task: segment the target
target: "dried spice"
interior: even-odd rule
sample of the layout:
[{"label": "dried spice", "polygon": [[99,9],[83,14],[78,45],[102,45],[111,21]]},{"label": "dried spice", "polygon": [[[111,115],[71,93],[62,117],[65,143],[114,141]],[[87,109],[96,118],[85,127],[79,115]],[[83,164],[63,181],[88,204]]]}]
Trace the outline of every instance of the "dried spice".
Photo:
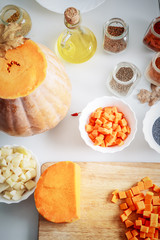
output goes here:
[{"label": "dried spice", "polygon": [[103,46],[105,51],[109,53],[117,53],[123,51],[127,46],[128,40],[128,36],[129,30],[128,26],[122,19],[118,18],[112,18],[107,22],[105,23],[104,30],[104,35]]},{"label": "dried spice", "polygon": [[22,36],[17,36],[17,32],[21,29],[21,26],[19,24],[15,23],[10,23],[7,25],[0,24],[0,57],[5,58],[5,53],[6,55],[7,50],[16,48],[17,47],[21,45],[25,42],[26,38],[25,38]]},{"label": "dried spice", "polygon": [[151,91],[149,91],[145,89],[141,89],[139,93],[137,95],[138,99],[142,104],[144,103],[148,103],[149,106],[151,106],[155,104],[156,102],[160,100],[160,88],[152,84],[151,85]]},{"label": "dried spice", "polygon": [[133,75],[134,75],[133,70],[129,67],[122,67],[117,71],[116,76],[118,79],[119,80],[125,82],[126,82],[132,79]]},{"label": "dried spice", "polygon": [[157,53],[155,57],[152,60],[147,68],[145,73],[146,77],[148,80],[149,81],[154,84],[158,86],[160,86],[160,53]]},{"label": "dried spice", "polygon": [[159,17],[154,20],[153,21],[146,34],[145,35],[144,40],[143,38],[143,43],[148,47],[153,50],[157,52],[160,51],[160,17]]},{"label": "dried spice", "polygon": [[107,30],[110,35],[114,36],[118,36],[122,35],[124,31],[124,27],[109,26],[108,26]]},{"label": "dried spice", "polygon": [[126,82],[132,79],[134,74],[132,69],[129,67],[122,67],[117,71],[116,76],[117,79],[122,82],[122,83],[116,81],[116,79],[115,80],[113,76],[112,78],[109,84],[110,84],[110,87],[115,91],[121,95],[126,96],[130,88],[133,84],[134,83],[130,83],[126,85],[124,85],[123,82]]},{"label": "dried spice", "polygon": [[[127,43],[123,38],[121,39],[115,40],[117,39],[111,39],[109,36],[105,35],[104,40],[104,49],[110,52],[117,53],[122,51],[127,47]],[[116,31],[118,30],[114,29],[115,33],[116,34]],[[116,36],[116,35],[112,35],[112,36]],[[117,28],[119,28],[118,26]],[[113,32],[113,29],[112,30]]]},{"label": "dried spice", "polygon": [[15,22],[19,19],[20,15],[18,11],[17,11],[7,19],[6,22],[10,23],[11,22]]},{"label": "dried spice", "polygon": [[152,134],[154,139],[159,146],[160,144],[160,117],[157,119],[156,120],[153,125],[152,130]]}]

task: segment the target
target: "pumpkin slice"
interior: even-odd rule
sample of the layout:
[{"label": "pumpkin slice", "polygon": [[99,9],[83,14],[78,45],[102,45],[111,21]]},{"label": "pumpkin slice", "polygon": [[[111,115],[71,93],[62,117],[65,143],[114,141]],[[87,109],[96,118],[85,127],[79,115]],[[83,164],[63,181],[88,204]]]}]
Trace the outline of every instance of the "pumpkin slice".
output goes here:
[{"label": "pumpkin slice", "polygon": [[32,92],[45,80],[46,74],[47,62],[44,53],[40,49],[36,43],[31,40],[27,40],[24,44],[14,49],[7,51],[5,58],[0,58],[0,68],[1,72],[0,77],[0,98],[9,99],[14,99],[19,97],[23,97],[28,95]]},{"label": "pumpkin slice", "polygon": [[67,161],[65,162],[59,162],[47,168],[43,173],[38,181],[34,196],[35,200],[36,207],[39,213],[45,218],[49,221],[57,223],[67,222],[71,222],[75,220],[80,218],[80,168],[78,164],[71,162]]}]

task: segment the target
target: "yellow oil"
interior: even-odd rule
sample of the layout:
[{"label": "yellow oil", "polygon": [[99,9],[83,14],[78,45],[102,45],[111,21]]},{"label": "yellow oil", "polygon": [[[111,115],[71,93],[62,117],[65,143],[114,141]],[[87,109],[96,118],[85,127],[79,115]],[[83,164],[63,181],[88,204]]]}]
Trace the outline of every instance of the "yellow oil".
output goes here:
[{"label": "yellow oil", "polygon": [[63,32],[62,32],[57,41],[57,48],[60,55],[63,59],[69,62],[74,63],[82,63],[90,59],[94,54],[96,50],[97,46],[97,42],[95,36],[92,31],[85,27],[82,27],[84,28],[80,28],[71,30],[66,30]]}]

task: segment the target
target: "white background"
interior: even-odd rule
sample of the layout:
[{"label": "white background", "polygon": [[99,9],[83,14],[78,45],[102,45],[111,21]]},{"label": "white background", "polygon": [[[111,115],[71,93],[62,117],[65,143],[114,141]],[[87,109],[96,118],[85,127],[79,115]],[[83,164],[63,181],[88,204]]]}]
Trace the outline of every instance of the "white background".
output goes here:
[{"label": "white background", "polygon": [[[25,146],[32,150],[38,157],[40,164],[50,161],[62,161],[66,160],[75,161],[107,161],[158,162],[160,159],[160,155],[150,148],[148,144],[145,142],[142,130],[142,122],[146,112],[149,108],[147,104],[142,105],[138,101],[136,96],[141,88],[149,89],[149,84],[145,79],[143,75],[145,69],[155,53],[145,48],[142,41],[145,32],[151,20],[159,15],[158,0],[106,0],[106,2],[92,11],[82,14],[82,24],[87,26],[95,33],[98,44],[97,50],[93,58],[87,62],[79,65],[75,65],[64,62],[65,67],[72,84],[72,100],[70,109],[65,119],[55,128],[45,133],[36,136],[23,138],[12,137],[0,132],[0,145],[13,144],[20,144]],[[141,80],[132,94],[132,95],[124,99],[128,102],[135,112],[138,120],[138,130],[135,138],[129,147],[121,152],[110,154],[104,154],[96,152],[86,146],[80,136],[78,128],[78,117],[72,117],[70,113],[79,112],[85,107],[87,103],[95,98],[107,95],[113,95],[105,88],[105,83],[108,75],[117,63],[123,61],[128,61],[134,63],[140,70],[142,74]],[[38,227],[38,215],[35,208],[33,194],[29,199],[18,204],[6,205],[0,202],[0,240],[33,240],[37,239]],[[14,4],[27,10],[31,16],[33,25],[30,33],[28,37],[47,46],[54,51],[56,40],[64,28],[63,15],[52,12],[42,7],[33,0],[0,0],[0,8],[8,4]],[[127,49],[124,53],[117,55],[109,55],[104,52],[102,47],[103,29],[104,22],[114,17],[120,17],[129,24],[129,45]]]}]

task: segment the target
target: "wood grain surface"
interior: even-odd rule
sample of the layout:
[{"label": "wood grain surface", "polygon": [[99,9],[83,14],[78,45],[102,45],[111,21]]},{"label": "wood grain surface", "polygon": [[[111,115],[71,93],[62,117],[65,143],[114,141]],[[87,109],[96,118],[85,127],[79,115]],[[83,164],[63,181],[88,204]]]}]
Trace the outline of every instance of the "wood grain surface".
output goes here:
[{"label": "wood grain surface", "polygon": [[[118,204],[111,203],[111,192],[116,189],[122,190],[126,190],[132,186],[146,176],[150,177],[154,183],[160,186],[160,163],[113,163],[79,162],[81,169],[81,219],[71,223],[55,224],[47,221],[41,216],[39,216],[39,240],[122,240],[126,239],[125,234],[125,229],[124,225],[121,221],[119,216],[121,212]],[[42,167],[42,172],[49,166],[54,163],[45,163]]]}]

